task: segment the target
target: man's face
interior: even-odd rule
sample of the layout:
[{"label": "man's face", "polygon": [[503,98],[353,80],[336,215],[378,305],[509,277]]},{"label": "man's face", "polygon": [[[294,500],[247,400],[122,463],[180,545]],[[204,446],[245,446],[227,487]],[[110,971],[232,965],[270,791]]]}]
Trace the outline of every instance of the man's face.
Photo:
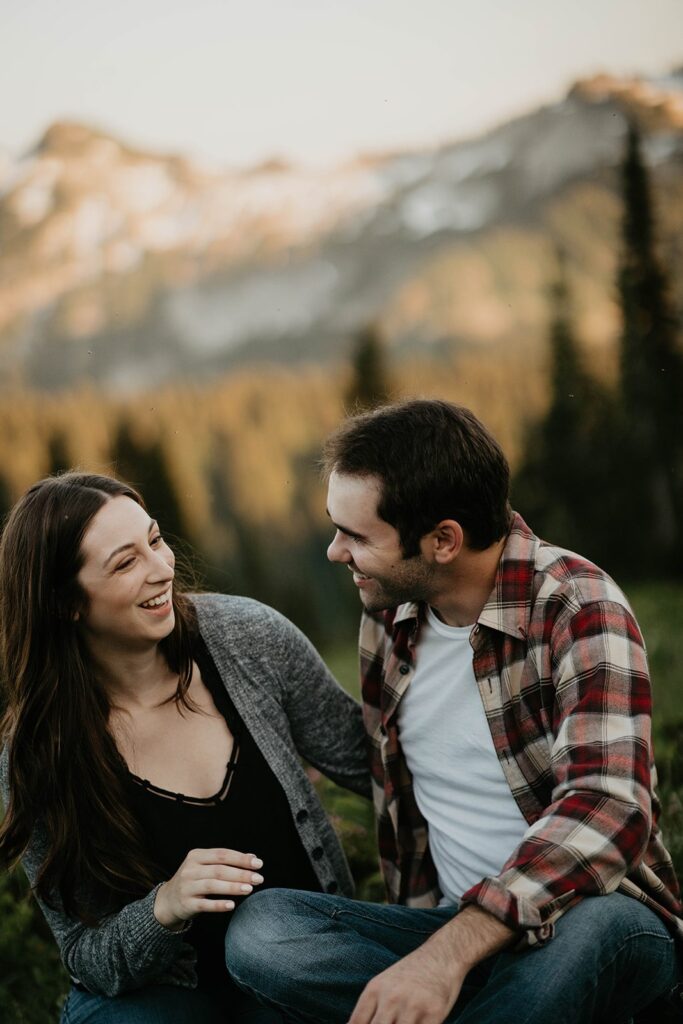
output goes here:
[{"label": "man's face", "polygon": [[420,554],[404,559],[397,530],[378,516],[377,510],[380,493],[380,483],[377,477],[344,475],[333,471],[329,480],[327,512],[337,531],[326,553],[331,561],[345,564],[352,573],[362,601],[367,610],[373,612],[395,607],[409,601],[430,601],[436,590],[433,566]]}]

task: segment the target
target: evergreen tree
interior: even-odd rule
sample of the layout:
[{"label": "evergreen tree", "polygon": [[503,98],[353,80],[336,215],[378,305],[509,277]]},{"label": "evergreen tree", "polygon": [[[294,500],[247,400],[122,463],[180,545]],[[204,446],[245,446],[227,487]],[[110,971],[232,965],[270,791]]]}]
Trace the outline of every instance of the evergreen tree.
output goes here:
[{"label": "evergreen tree", "polygon": [[370,409],[387,401],[390,391],[386,362],[385,345],[381,332],[376,324],[372,323],[362,329],[356,337],[352,353],[352,379],[345,397],[347,407],[352,411],[359,411]]},{"label": "evergreen tree", "polygon": [[536,530],[556,543],[586,553],[597,560],[604,559],[606,530],[601,522],[604,506],[597,493],[604,481],[605,442],[610,433],[607,427],[610,407],[603,392],[583,369],[574,331],[564,253],[557,252],[557,275],[549,290],[551,317],[549,333],[550,364],[549,371],[550,403],[545,417],[531,428],[527,437],[525,457],[516,477],[514,488],[515,501]]},{"label": "evergreen tree", "polygon": [[124,420],[119,426],[112,450],[112,456],[118,476],[140,490],[151,516],[159,521],[162,530],[173,538],[188,539],[181,508],[167,466],[165,455],[159,442],[144,444],[137,439],[131,423]]},{"label": "evergreen tree", "polygon": [[666,275],[657,253],[654,215],[646,166],[643,162],[639,132],[633,123],[629,126],[622,170],[623,201],[622,246],[618,275],[618,290],[623,320],[620,355],[620,389],[622,432],[627,460],[622,481],[625,509],[631,513],[632,555],[640,572],[683,571],[683,356]]},{"label": "evergreen tree", "polygon": [[56,474],[65,472],[72,468],[72,460],[69,453],[66,437],[62,431],[58,431],[50,436],[48,443],[48,474]]},{"label": "evergreen tree", "polygon": [[12,498],[9,486],[4,476],[0,474],[0,528],[1,530],[6,516],[9,512],[12,506]]}]

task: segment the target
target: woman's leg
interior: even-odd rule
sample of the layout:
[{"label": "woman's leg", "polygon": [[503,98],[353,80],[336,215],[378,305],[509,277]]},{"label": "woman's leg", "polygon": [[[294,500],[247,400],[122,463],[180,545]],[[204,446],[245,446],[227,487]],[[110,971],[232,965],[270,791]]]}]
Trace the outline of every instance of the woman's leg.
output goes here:
[{"label": "woman's leg", "polygon": [[226,1024],[225,1017],[216,1001],[203,992],[170,985],[152,985],[113,997],[101,996],[75,988],[71,990],[62,1013],[61,1024],[201,1024]]},{"label": "woman's leg", "polygon": [[674,941],[659,917],[642,903],[619,893],[584,899],[559,919],[555,926],[555,937],[544,946],[519,952],[502,952],[489,961],[491,968],[487,982],[465,1008],[456,1003],[454,1018],[460,1024],[537,1024],[589,1024],[600,1021],[623,1024],[654,1000],[671,989],[677,983],[678,963]]},{"label": "woman's leg", "polygon": [[158,985],[150,986],[114,997],[107,997],[72,988],[62,1012],[61,1024],[283,1024],[281,1016],[275,1011],[259,1005],[255,1000],[237,991],[213,995],[210,991]]}]

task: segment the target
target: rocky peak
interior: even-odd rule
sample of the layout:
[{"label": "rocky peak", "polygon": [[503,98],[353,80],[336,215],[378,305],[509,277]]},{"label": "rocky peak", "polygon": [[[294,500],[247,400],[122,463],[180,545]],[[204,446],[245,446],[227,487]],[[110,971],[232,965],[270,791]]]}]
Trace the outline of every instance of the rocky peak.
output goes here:
[{"label": "rocky peak", "polygon": [[118,149],[120,144],[109,135],[102,131],[87,125],[70,121],[58,121],[49,126],[35,148],[34,155],[51,156],[66,158],[77,158],[83,155],[93,146],[105,142]]},{"label": "rocky peak", "polygon": [[683,75],[679,72],[674,72],[665,79],[656,80],[633,77],[618,77],[603,73],[578,81],[570,91],[569,95],[589,103],[614,103],[626,114],[637,119],[645,130],[658,132],[680,130],[683,126]]}]

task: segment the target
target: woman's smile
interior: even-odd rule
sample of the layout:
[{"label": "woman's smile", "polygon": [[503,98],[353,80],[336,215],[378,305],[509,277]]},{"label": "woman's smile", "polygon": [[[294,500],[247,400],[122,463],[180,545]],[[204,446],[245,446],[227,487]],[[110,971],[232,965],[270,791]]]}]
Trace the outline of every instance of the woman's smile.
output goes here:
[{"label": "woman's smile", "polygon": [[165,591],[158,595],[148,599],[138,606],[145,611],[154,614],[159,617],[166,616],[172,607],[171,600],[172,591],[170,586]]}]

